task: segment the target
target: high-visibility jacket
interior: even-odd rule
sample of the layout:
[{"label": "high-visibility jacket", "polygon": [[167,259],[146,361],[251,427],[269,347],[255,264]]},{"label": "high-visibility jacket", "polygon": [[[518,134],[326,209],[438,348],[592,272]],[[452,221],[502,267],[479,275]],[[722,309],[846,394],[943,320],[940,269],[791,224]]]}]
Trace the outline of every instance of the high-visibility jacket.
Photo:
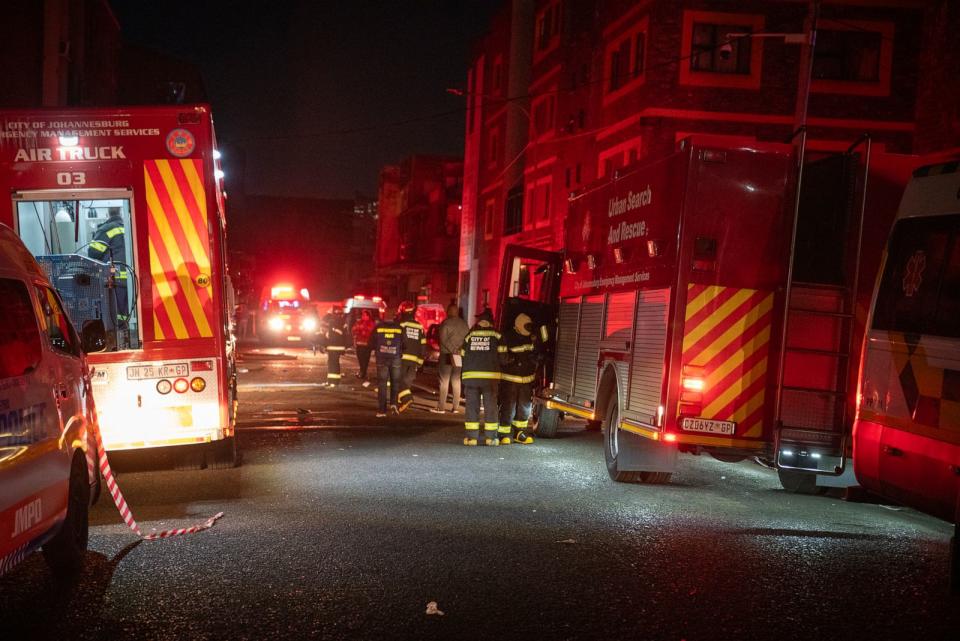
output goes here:
[{"label": "high-visibility jacket", "polygon": [[372,346],[378,365],[389,365],[402,358],[404,338],[404,329],[394,321],[386,320],[378,323],[373,333]]},{"label": "high-visibility jacket", "polygon": [[497,380],[501,379],[501,363],[503,356],[507,351],[507,346],[502,343],[502,336],[491,327],[484,327],[477,325],[466,335],[461,352],[463,357],[462,376],[464,383],[469,385],[469,381]]},{"label": "high-visibility jacket", "polygon": [[[111,217],[97,228],[94,234],[94,239],[89,243],[87,251],[88,257],[104,262],[126,263],[125,230],[122,220],[115,217]],[[127,272],[125,268],[117,267],[117,278],[123,280],[127,278]]]},{"label": "high-visibility jacket", "polygon": [[344,351],[349,343],[348,331],[346,326],[344,316],[337,314],[329,314],[325,322],[326,330],[325,338],[326,340],[326,349],[329,351]]},{"label": "high-visibility jacket", "polygon": [[424,362],[426,339],[424,328],[419,322],[410,319],[402,321],[400,324],[404,331],[403,351],[402,360],[422,365]]},{"label": "high-visibility jacket", "polygon": [[507,357],[501,376],[502,380],[514,383],[530,383],[534,382],[538,361],[538,352],[536,342],[533,335],[524,335],[512,328],[506,332],[503,341],[507,348]]}]

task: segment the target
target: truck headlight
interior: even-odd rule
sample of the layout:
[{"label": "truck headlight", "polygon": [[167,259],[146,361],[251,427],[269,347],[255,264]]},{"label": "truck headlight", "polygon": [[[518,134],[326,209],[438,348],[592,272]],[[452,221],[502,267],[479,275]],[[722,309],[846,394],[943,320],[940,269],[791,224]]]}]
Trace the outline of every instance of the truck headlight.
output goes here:
[{"label": "truck headlight", "polygon": [[308,318],[303,320],[302,325],[302,329],[308,331],[314,331],[317,327],[317,323],[316,319],[312,318]]},{"label": "truck headlight", "polygon": [[268,327],[272,330],[277,331],[281,331],[284,327],[284,323],[282,319],[278,317],[271,317],[268,322]]}]

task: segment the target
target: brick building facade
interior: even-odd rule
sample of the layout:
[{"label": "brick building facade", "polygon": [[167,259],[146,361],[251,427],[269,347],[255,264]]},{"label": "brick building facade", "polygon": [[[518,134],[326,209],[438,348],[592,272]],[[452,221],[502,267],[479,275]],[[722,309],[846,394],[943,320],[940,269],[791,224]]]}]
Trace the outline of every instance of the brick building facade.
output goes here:
[{"label": "brick building facade", "polygon": [[[488,34],[477,44],[467,78],[463,210],[459,269],[461,302],[470,317],[485,305],[495,305],[502,249],[509,243],[552,249],[561,249],[568,194],[635,161],[670,152],[681,138],[693,134],[736,143],[787,139],[795,126],[803,46],[784,37],[755,37],[763,34],[806,33],[808,2],[797,0],[508,0],[493,20]],[[960,47],[949,25],[957,25],[957,4],[946,0],[825,0],[822,5],[809,101],[809,148],[843,150],[864,131],[872,134],[874,149],[900,153],[923,153],[960,148],[960,102],[955,81]]]},{"label": "brick building facade", "polygon": [[404,299],[437,302],[446,305],[457,296],[457,255],[460,233],[463,162],[458,158],[422,155],[414,155],[397,164],[384,167],[380,174],[378,202],[377,242],[375,256],[374,293],[381,295],[392,304]]}]

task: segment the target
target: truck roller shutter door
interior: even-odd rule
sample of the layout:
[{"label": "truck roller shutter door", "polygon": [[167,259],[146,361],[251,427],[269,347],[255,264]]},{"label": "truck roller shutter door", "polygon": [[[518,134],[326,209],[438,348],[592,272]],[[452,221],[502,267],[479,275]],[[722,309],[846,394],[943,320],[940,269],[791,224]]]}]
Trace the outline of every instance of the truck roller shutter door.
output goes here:
[{"label": "truck roller shutter door", "polygon": [[567,398],[572,393],[577,340],[578,324],[581,298],[577,297],[562,300],[560,304],[554,375],[555,391]]},{"label": "truck roller shutter door", "polygon": [[669,302],[669,289],[641,291],[637,307],[629,396],[629,407],[644,420],[655,417],[660,403],[664,370]]},{"label": "truck roller shutter door", "polygon": [[604,325],[605,295],[587,296],[583,302],[579,325],[575,379],[573,397],[580,399],[595,401],[596,384],[597,380],[597,366],[600,343]]}]

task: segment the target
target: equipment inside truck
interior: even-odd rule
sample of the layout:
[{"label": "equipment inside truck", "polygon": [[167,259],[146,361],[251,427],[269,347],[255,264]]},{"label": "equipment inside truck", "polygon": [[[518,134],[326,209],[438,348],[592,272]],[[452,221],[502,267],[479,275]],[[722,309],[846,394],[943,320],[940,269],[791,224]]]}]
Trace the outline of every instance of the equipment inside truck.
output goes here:
[{"label": "equipment inside truck", "polygon": [[37,259],[61,295],[70,317],[80,327],[91,321],[102,321],[107,333],[106,351],[114,351],[139,348],[140,344],[139,318],[137,312],[138,291],[134,255],[134,229],[131,221],[130,194],[126,192],[89,194],[44,192],[14,193],[16,229],[25,245]]}]

